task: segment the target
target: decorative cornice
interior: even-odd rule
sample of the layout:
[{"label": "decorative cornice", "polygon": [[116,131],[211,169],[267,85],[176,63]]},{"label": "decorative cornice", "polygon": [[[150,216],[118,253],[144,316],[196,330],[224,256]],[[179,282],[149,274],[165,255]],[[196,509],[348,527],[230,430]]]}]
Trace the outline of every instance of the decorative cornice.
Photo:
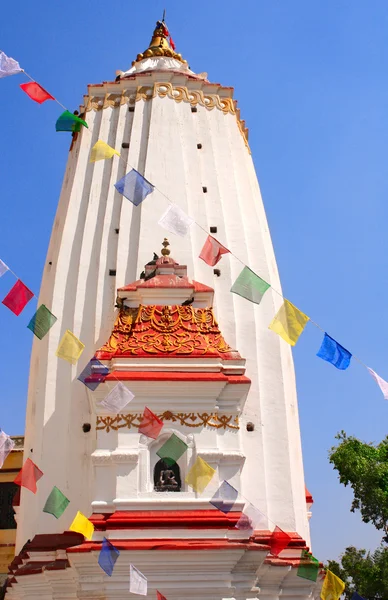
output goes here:
[{"label": "decorative cornice", "polygon": [[139,454],[138,450],[126,449],[120,449],[112,451],[97,450],[91,455],[93,464],[97,465],[104,466],[111,463],[129,463],[136,464],[139,459]]},{"label": "decorative cornice", "polygon": [[[224,415],[204,413],[174,413],[170,411],[165,412],[157,415],[161,420],[174,422],[184,426],[193,428],[203,426],[219,429],[228,429],[239,430],[239,425],[238,416],[232,415]],[[96,426],[97,430],[104,430],[108,432],[112,430],[116,431],[125,428],[130,429],[139,427],[143,417],[142,413],[134,414],[119,414],[114,417],[106,416],[97,416]]]}]

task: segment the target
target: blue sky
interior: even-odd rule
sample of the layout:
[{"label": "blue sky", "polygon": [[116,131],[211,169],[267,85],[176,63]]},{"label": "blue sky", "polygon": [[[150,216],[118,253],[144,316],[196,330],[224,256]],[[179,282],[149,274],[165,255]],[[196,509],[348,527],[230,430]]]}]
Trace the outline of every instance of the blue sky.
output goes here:
[{"label": "blue sky", "polygon": [[[2,6],[1,48],[72,111],[79,106],[87,84],[114,79],[116,69],[126,70],[138,53],[147,47],[155,22],[166,5],[168,25],[178,49],[196,72],[208,71],[210,81],[234,86],[240,109],[250,131],[250,143],[268,217],[285,295],[336,339],[384,377],[388,378],[387,351],[388,321],[384,307],[387,301],[388,143],[388,3],[384,0],[338,0],[327,3],[304,0],[258,0],[184,3],[167,0],[142,3],[94,1],[84,6],[74,1],[22,0]],[[328,461],[328,451],[340,429],[369,441],[379,441],[387,434],[388,405],[366,370],[355,362],[344,373],[315,357],[321,341],[321,333],[310,325],[294,349],[306,482],[315,500],[311,522],[314,554],[322,560],[336,557],[348,544],[374,549],[381,537],[356,514],[350,514],[351,492],[340,485]],[[61,111],[56,103],[34,104],[18,87],[26,79],[21,75],[0,80],[1,139],[0,194],[2,208],[0,256],[36,294],[39,290],[42,270],[67,158],[69,135],[55,133],[55,122]],[[32,332],[25,328],[36,307],[33,301],[18,318],[0,305],[2,380],[0,386],[0,426],[11,435],[23,433]],[[15,280],[9,273],[0,280],[0,298],[5,295]]]}]

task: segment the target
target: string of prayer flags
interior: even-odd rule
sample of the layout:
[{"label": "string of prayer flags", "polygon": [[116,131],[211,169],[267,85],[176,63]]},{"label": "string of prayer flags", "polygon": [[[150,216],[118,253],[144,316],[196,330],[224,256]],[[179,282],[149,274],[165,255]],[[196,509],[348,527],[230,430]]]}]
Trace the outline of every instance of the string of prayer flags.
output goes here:
[{"label": "string of prayer flags", "polygon": [[180,207],[175,204],[171,204],[159,220],[157,223],[168,231],[174,234],[178,235],[182,237],[186,236],[191,226],[195,221],[185,213]]},{"label": "string of prayer flags", "polygon": [[137,207],[147,196],[149,194],[153,192],[154,186],[143,177],[139,172],[133,169],[116,183],[115,187],[119,193],[132,202]]},{"label": "string of prayer flags", "polygon": [[289,544],[291,540],[291,536],[284,532],[280,527],[276,526],[271,536],[270,541],[270,553],[274,556],[278,556]]},{"label": "string of prayer flags", "polygon": [[16,60],[12,58],[7,56],[4,52],[0,52],[0,78],[2,78],[23,72],[19,64]]},{"label": "string of prayer flags", "polygon": [[19,472],[14,481],[15,484],[28,489],[33,493],[36,494],[37,488],[37,483],[43,475],[43,473],[31,459],[27,458],[22,468]]},{"label": "string of prayer flags", "polygon": [[271,286],[265,281],[253,272],[249,267],[245,266],[232,286],[230,291],[237,294],[250,301],[259,305],[265,293]]},{"label": "string of prayer flags", "polygon": [[2,468],[5,461],[7,457],[15,446],[15,443],[10,436],[5,433],[4,431],[0,430],[0,469]]},{"label": "string of prayer flags", "polygon": [[92,391],[95,391],[99,385],[105,381],[105,379],[109,372],[109,368],[101,363],[98,359],[92,358],[77,378],[81,382]]},{"label": "string of prayer flags", "polygon": [[300,577],[312,581],[316,583],[320,567],[318,560],[310,554],[307,550],[303,550],[302,553],[300,563],[298,567],[297,574]]},{"label": "string of prayer flags", "polygon": [[70,330],[66,330],[62,338],[56,351],[56,356],[63,359],[72,364],[75,365],[80,357],[85,347],[85,346]]},{"label": "string of prayer flags", "polygon": [[226,514],[231,511],[237,499],[238,495],[238,491],[231,485],[225,480],[224,480],[220,487],[216,492],[210,501],[213,506],[221,511]]},{"label": "string of prayer flags", "polygon": [[230,253],[230,251],[216,240],[213,236],[208,235],[204,245],[199,256],[205,263],[211,266],[215,266],[220,260],[223,254]]},{"label": "string of prayer flags", "polygon": [[192,487],[194,491],[201,494],[205,489],[210,482],[214,475],[216,471],[208,463],[198,456],[195,462],[188,473],[185,479],[185,482]]},{"label": "string of prayer flags", "polygon": [[59,519],[66,509],[70,502],[70,500],[55,486],[54,486],[47,499],[45,504],[43,508],[43,512],[53,515],[55,518]]},{"label": "string of prayer flags", "polygon": [[321,346],[317,354],[317,356],[330,363],[334,365],[338,369],[345,370],[349,367],[352,354],[346,349],[326,333],[325,334]]},{"label": "string of prayer flags", "polygon": [[293,346],[295,345],[309,320],[310,320],[308,316],[302,312],[290,302],[285,299],[282,305],[269,326],[269,328],[280,336],[289,344]]},{"label": "string of prayer flags", "polygon": [[103,569],[108,576],[112,576],[115,564],[120,554],[119,550],[104,537],[103,539],[102,546],[99,556],[98,561],[99,566]]},{"label": "string of prayer flags", "polygon": [[21,89],[34,101],[41,104],[48,100],[55,100],[55,98],[50,94],[39,84],[35,82],[31,82],[20,84]]},{"label": "string of prayer flags", "polygon": [[170,466],[177,462],[181,456],[185,453],[188,447],[186,443],[181,440],[176,434],[172,434],[168,439],[156,453],[165,463],[168,466]]},{"label": "string of prayer flags", "polygon": [[258,529],[267,529],[267,520],[264,514],[259,511],[255,506],[250,503],[248,503],[244,508],[241,516],[235,527],[239,529],[248,531],[252,532]]},{"label": "string of prayer flags", "polygon": [[33,293],[22,281],[18,279],[18,280],[5,297],[2,302],[5,306],[11,310],[18,317],[27,304],[31,299],[34,295]]},{"label": "string of prayer flags", "polygon": [[120,153],[106,143],[100,140],[98,140],[93,147],[91,151],[90,160],[89,162],[92,163],[96,162],[100,160],[109,159],[115,155],[120,156]]},{"label": "string of prayer flags", "polygon": [[388,382],[383,379],[374,371],[371,368],[367,367],[369,372],[371,375],[375,380],[379,386],[383,394],[384,398],[384,399],[388,400]]},{"label": "string of prayer flags", "polygon": [[92,540],[94,530],[94,526],[88,518],[79,511],[78,511],[72,523],[69,528],[70,531],[74,531],[82,534],[88,540]]},{"label": "string of prayer flags", "polygon": [[157,596],[157,600],[168,600],[157,590],[156,589]]},{"label": "string of prayer flags", "polygon": [[0,277],[2,277],[9,269],[9,268],[0,258]]},{"label": "string of prayer flags", "polygon": [[111,390],[105,398],[99,405],[116,414],[117,414],[134,398],[134,394],[122,383],[118,382],[116,386]]},{"label": "string of prayer flags", "polygon": [[43,303],[38,309],[31,319],[27,326],[34,334],[37,337],[41,340],[48,332],[55,323],[57,319]]},{"label": "string of prayer flags", "polygon": [[165,423],[155,415],[149,408],[145,407],[142,418],[141,422],[138,429],[139,433],[143,434],[155,440],[159,435]]},{"label": "string of prayer flags", "polygon": [[321,591],[321,600],[338,600],[342,594],[345,588],[345,584],[342,580],[329,570],[327,569],[326,574]]},{"label": "string of prayer flags", "polygon": [[79,132],[82,126],[88,128],[87,122],[75,115],[66,110],[65,110],[56,121],[56,132]]},{"label": "string of prayer flags", "polygon": [[137,568],[130,564],[130,584],[129,591],[132,593],[147,596],[147,579]]}]

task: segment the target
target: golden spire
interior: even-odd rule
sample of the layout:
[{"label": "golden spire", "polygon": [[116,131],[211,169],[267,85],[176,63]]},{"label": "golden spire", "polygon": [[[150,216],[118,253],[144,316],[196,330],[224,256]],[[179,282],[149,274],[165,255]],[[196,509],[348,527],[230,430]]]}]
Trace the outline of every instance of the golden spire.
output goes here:
[{"label": "golden spire", "polygon": [[169,35],[167,28],[164,21],[157,21],[149,47],[142,53],[138,54],[136,60],[132,64],[132,65],[146,58],[163,57],[169,57],[179,61],[187,65],[187,61],[183,60],[181,54],[176,53],[171,47],[167,39]]},{"label": "golden spire", "polygon": [[170,246],[168,239],[166,238],[164,238],[164,240],[162,244],[163,248],[161,250],[161,254],[164,256],[168,256],[170,255],[170,251],[168,248],[169,244]]}]

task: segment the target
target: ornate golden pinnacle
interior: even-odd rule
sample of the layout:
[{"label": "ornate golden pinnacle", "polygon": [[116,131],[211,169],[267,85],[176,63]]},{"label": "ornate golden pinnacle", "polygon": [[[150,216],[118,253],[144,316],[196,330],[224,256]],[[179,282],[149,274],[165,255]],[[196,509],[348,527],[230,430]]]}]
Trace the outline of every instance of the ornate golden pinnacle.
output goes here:
[{"label": "ornate golden pinnacle", "polygon": [[144,52],[137,55],[136,61],[133,61],[132,65],[140,61],[145,58],[158,57],[166,57],[173,58],[187,65],[187,61],[183,60],[181,54],[175,52],[170,46],[167,39],[167,31],[163,22],[158,20],[149,47]]},{"label": "ornate golden pinnacle", "polygon": [[161,251],[161,254],[164,256],[168,256],[170,255],[170,251],[168,248],[169,244],[170,246],[168,239],[166,238],[164,238],[163,244],[162,242],[163,247]]}]

